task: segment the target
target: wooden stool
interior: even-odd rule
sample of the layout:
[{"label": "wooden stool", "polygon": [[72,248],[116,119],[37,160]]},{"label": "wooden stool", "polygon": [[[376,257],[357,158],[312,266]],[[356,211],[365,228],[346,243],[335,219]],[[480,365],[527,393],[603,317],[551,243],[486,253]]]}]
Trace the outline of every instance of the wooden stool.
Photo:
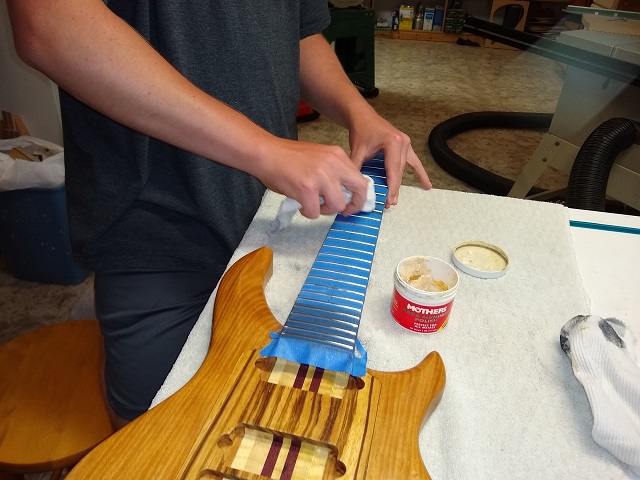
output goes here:
[{"label": "wooden stool", "polygon": [[0,480],[21,478],[21,474],[54,471],[52,479],[59,478],[63,469],[74,465],[89,451],[113,432],[112,426],[102,391],[101,371],[102,353],[102,340],[97,320],[77,320],[49,325],[30,332],[0,347]]}]

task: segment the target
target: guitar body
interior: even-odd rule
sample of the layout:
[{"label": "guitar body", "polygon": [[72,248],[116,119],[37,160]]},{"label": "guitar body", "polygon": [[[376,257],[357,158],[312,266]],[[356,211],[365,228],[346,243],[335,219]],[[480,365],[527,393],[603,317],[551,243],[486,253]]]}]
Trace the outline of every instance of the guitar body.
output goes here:
[{"label": "guitar body", "polygon": [[271,313],[264,297],[264,286],[271,273],[272,251],[264,247],[247,255],[234,264],[221,280],[215,303],[212,341],[207,357],[198,372],[181,390],[106,440],[86,456],[67,476],[67,480],[92,479],[178,479],[182,480],[263,479],[366,479],[387,480],[430,479],[420,455],[418,436],[421,426],[438,402],[445,383],[445,370],[440,356],[433,352],[414,368],[400,372],[380,372],[369,370],[365,377],[360,378],[260,356],[258,352],[268,341],[270,333],[282,327]]}]

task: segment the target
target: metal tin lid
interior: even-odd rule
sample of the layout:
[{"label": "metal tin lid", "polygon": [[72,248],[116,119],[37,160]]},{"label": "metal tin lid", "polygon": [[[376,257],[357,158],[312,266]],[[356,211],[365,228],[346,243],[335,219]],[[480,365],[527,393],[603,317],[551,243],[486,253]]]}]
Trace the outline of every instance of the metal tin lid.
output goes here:
[{"label": "metal tin lid", "polygon": [[458,244],[453,250],[452,255],[452,261],[457,268],[465,273],[476,277],[488,279],[491,278],[497,278],[505,274],[509,266],[509,257],[502,249],[494,245],[481,241],[474,240]]}]

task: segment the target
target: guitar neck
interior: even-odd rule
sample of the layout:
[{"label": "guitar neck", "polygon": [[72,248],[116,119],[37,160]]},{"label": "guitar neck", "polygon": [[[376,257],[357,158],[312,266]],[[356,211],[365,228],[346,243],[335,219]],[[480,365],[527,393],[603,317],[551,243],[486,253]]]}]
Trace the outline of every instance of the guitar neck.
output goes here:
[{"label": "guitar neck", "polygon": [[347,217],[337,215],[327,235],[307,278],[277,339],[264,350],[263,354],[287,359],[291,361],[314,366],[329,370],[346,372],[356,376],[364,375],[366,371],[366,353],[357,340],[358,331],[372,264],[388,191],[383,158],[379,155],[363,165],[362,173],[373,178],[376,200],[374,210],[370,212],[362,212]]},{"label": "guitar neck", "polygon": [[[370,212],[361,212],[347,217],[337,215],[328,233],[308,276],[280,333],[281,338],[289,339],[294,338],[314,349],[328,348],[341,350],[351,355],[356,355],[358,330],[377,242],[388,189],[387,186],[383,158],[379,156],[366,163],[361,172],[373,179],[376,196],[375,209]],[[332,365],[315,365],[320,367],[332,369]]]},{"label": "guitar neck", "polygon": [[[324,242],[285,324],[281,336],[295,336],[349,350],[354,349],[380,227],[384,205],[384,199],[377,200],[374,211],[367,213],[360,213],[347,217],[337,216]],[[376,196],[385,197],[386,191]]]}]

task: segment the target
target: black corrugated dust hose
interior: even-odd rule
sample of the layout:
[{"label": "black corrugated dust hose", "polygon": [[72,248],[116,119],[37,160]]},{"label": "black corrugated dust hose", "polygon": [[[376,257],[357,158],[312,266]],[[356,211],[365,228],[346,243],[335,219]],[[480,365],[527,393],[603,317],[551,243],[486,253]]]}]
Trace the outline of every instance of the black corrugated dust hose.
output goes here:
[{"label": "black corrugated dust hose", "polygon": [[598,211],[605,211],[607,185],[611,169],[615,160],[620,153],[639,141],[640,135],[640,125],[631,120],[623,118],[613,118],[604,122],[593,131],[584,142],[576,157],[570,173],[567,190],[566,207]]},{"label": "black corrugated dust hose", "polygon": [[[447,172],[471,186],[485,193],[506,197],[515,182],[488,171],[470,162],[454,152],[447,144],[448,138],[473,129],[486,129],[490,128],[544,130],[549,128],[554,114],[542,113],[504,112],[473,112],[453,117],[435,126],[429,135],[428,146],[436,163]],[[604,211],[607,205],[606,190],[611,169],[618,155],[636,143],[640,143],[640,124],[632,120],[621,118],[614,118],[604,122],[589,135],[578,152],[571,171],[567,187],[566,206],[579,209]],[[533,187],[527,194],[531,195],[543,192],[540,188]]]},{"label": "black corrugated dust hose", "polygon": [[[488,171],[470,162],[454,152],[447,144],[447,139],[464,132],[475,129],[513,129],[548,130],[554,115],[549,113],[497,112],[488,111],[467,113],[453,117],[435,126],[428,137],[428,147],[436,163],[448,173],[477,189],[485,193],[506,197],[515,182]],[[528,194],[540,193],[544,190],[533,188]]]}]

